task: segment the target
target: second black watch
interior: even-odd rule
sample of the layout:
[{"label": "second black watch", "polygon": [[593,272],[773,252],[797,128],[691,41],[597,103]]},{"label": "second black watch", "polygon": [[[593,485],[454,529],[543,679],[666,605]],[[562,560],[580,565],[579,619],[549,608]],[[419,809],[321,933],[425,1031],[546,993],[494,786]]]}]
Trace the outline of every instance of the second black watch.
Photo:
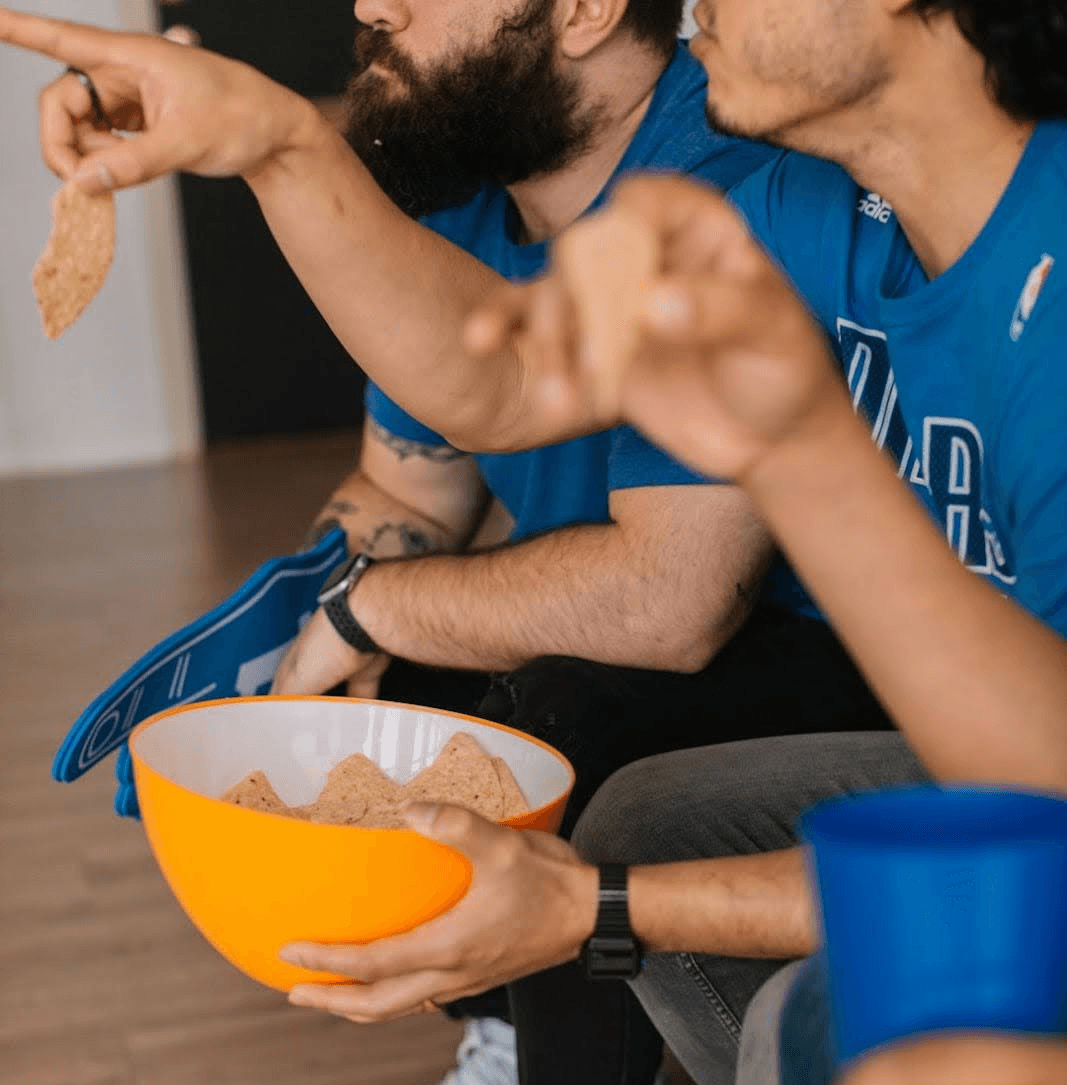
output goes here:
[{"label": "second black watch", "polygon": [[362,653],[379,653],[380,648],[358,622],[349,605],[348,596],[369,567],[374,563],[374,559],[365,553],[360,553],[337,567],[323,585],[317,600],[336,631],[350,646]]},{"label": "second black watch", "polygon": [[639,975],[643,964],[643,948],[631,929],[628,904],[628,868],[618,864],[604,864],[599,867],[598,913],[594,930],[583,948],[581,956],[590,979],[628,979]]}]

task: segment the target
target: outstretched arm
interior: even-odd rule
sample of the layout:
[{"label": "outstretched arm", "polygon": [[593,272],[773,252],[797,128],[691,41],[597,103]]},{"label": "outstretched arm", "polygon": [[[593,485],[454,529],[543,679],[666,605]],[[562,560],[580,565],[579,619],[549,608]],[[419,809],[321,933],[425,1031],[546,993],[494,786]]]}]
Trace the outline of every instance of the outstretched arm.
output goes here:
[{"label": "outstretched arm", "polygon": [[88,92],[73,75],[60,78],[40,96],[41,141],[46,162],[57,175],[90,191],[126,188],[181,169],[210,177],[242,176],[250,185],[281,248],[317,306],[348,351],[391,397],[458,447],[503,451],[559,441],[590,422],[576,418],[567,429],[548,427],[526,398],[522,354],[509,344],[488,362],[470,357],[462,346],[462,324],[467,311],[504,281],[485,265],[399,212],[339,135],[312,104],[246,65],[151,35],[123,34],[0,8],[0,40],[83,69],[92,79],[114,131],[96,131]]},{"label": "outstretched arm", "polygon": [[[566,414],[574,401],[595,401],[604,418],[621,413],[697,470],[733,478],[743,486],[919,756],[939,778],[1067,789],[1067,641],[962,566],[934,524],[859,422],[821,330],[732,208],[717,195],[677,178],[647,178],[625,185],[600,220],[580,222],[556,245],[556,273],[535,288],[506,288],[496,304],[472,319],[467,340],[476,349],[524,337],[541,370],[533,382],[547,408]],[[597,353],[598,313],[629,330],[635,350]],[[612,276],[575,276],[590,250],[609,256]],[[655,263],[627,264],[636,231],[658,251]],[[536,319],[546,309],[562,315],[550,323]],[[610,281],[619,275],[632,279],[623,291]],[[581,301],[579,292],[610,295]]]}]

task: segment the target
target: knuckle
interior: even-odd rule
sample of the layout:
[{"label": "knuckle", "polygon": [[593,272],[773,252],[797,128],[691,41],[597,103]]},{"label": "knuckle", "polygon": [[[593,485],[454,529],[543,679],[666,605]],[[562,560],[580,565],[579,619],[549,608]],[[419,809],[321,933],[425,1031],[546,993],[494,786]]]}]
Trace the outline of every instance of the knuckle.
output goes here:
[{"label": "knuckle", "polygon": [[49,147],[45,147],[43,151],[43,159],[46,166],[58,179],[64,179],[66,171],[63,163],[60,159]]},{"label": "knuckle", "polygon": [[434,822],[434,828],[443,831],[451,836],[466,836],[471,832],[475,824],[474,815],[464,808],[450,805],[439,805]]},{"label": "knuckle", "polygon": [[372,983],[384,977],[387,971],[381,959],[372,952],[361,950],[344,953],[343,961],[334,962],[343,974],[361,983]]},{"label": "knuckle", "polygon": [[524,843],[520,834],[513,832],[504,832],[499,835],[494,842],[490,852],[491,861],[494,867],[500,870],[511,870],[519,864],[526,850]]}]

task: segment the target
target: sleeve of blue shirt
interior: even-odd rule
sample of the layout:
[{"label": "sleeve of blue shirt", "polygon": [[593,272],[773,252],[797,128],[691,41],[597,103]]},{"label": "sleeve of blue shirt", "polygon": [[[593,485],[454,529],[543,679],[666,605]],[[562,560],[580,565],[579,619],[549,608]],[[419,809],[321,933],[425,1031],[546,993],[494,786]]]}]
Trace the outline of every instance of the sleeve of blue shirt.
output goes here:
[{"label": "sleeve of blue shirt", "polygon": [[[611,455],[608,465],[608,485],[611,490],[634,489],[644,486],[704,486],[722,482],[721,478],[710,478],[692,470],[656,445],[652,444],[630,426],[622,425],[611,433]],[[740,212],[748,217],[750,203],[755,221],[750,227],[759,237],[770,232],[769,189],[775,178],[775,165],[783,155],[777,155],[766,163],[767,149],[759,144],[738,143],[730,147],[729,168],[724,166],[724,154],[694,171],[695,178],[727,188],[732,201],[737,190],[745,193],[746,206]]]},{"label": "sleeve of blue shirt", "polygon": [[778,259],[778,254],[773,242],[773,227],[775,218],[774,195],[780,185],[783,166],[786,156],[780,156],[736,184],[727,192],[727,197],[745,220],[751,233]]},{"label": "sleeve of blue shirt", "polygon": [[646,487],[669,486],[702,485],[720,481],[707,478],[689,468],[649,441],[629,426],[621,426],[612,431],[608,470],[609,491]]},{"label": "sleeve of blue shirt", "polygon": [[815,315],[825,310],[831,278],[822,271],[822,257],[827,245],[834,246],[837,232],[827,226],[827,215],[831,209],[851,200],[855,185],[844,171],[834,164],[793,152],[782,154],[729,190],[728,198],[745,220],[751,233],[762,245]]},{"label": "sleeve of blue shirt", "polygon": [[416,420],[396,404],[379,388],[373,382],[367,381],[364,399],[367,416],[387,432],[401,438],[431,447],[446,447],[448,443],[443,437]]},{"label": "sleeve of blue shirt", "polygon": [[[721,479],[709,478],[693,470],[650,442],[629,426],[622,426],[613,431],[609,464],[609,487],[611,491],[643,487],[721,484]],[[777,176],[775,166],[782,158],[780,154],[753,173],[753,168],[766,159],[766,149],[754,144],[753,157],[746,155],[746,144],[738,144],[736,154],[738,183],[730,187],[729,196],[732,201],[736,192],[742,192],[743,205],[739,208],[750,222],[750,227],[757,236],[770,235],[769,191]],[[716,180],[721,184],[723,178],[722,161],[718,159],[696,172],[696,178],[709,182]]]}]

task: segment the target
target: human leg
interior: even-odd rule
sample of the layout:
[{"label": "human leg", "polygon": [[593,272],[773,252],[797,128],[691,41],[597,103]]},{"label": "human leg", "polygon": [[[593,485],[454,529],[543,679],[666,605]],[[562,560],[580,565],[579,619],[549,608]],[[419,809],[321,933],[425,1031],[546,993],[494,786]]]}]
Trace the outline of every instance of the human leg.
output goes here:
[{"label": "human leg", "polygon": [[744,1016],[738,1056],[737,1085],[830,1085],[835,1073],[830,1026],[830,1008],[825,960],[820,956],[793,962],[772,975],[754,995]]},{"label": "human leg", "polygon": [[[790,847],[796,842],[795,825],[801,811],[827,796],[925,779],[925,774],[899,735],[892,733],[843,733],[762,739],[667,754],[628,766],[609,780],[582,817],[573,841],[588,861],[635,864],[750,854]],[[701,1085],[733,1085],[742,1020],[753,995],[785,962],[689,954],[649,955],[642,975],[632,983],[637,997],[686,1070]],[[596,984],[589,984],[587,998],[597,1000]]]}]

